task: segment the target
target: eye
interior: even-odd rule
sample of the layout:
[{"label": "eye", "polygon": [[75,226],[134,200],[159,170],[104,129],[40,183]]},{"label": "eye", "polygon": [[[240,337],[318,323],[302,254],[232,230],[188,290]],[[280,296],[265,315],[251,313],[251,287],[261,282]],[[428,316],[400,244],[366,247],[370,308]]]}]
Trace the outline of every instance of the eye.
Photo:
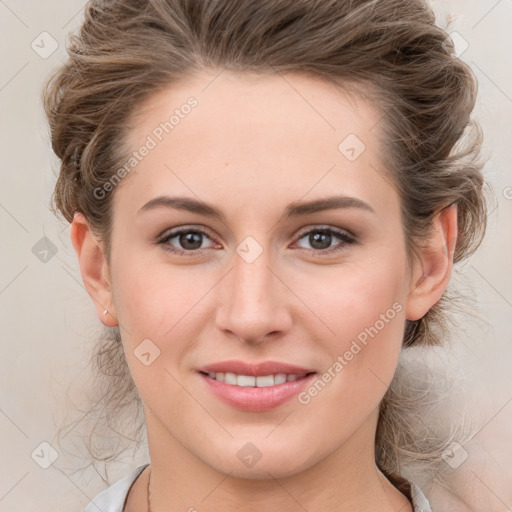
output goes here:
[{"label": "eye", "polygon": [[[204,238],[212,239],[204,229],[188,227],[186,226],[171,231],[164,235],[157,243],[162,246],[164,250],[177,254],[193,256],[205,249],[209,247],[203,247]],[[345,232],[332,229],[328,227],[321,227],[304,232],[299,238],[299,241],[305,238],[312,247],[311,249],[300,247],[320,255],[329,253],[333,253],[344,249],[355,242],[354,238]],[[330,247],[334,239],[342,240],[336,246]],[[171,243],[175,239],[174,243],[182,247],[177,247]]]},{"label": "eye", "polygon": [[[347,246],[352,244],[356,241],[353,237],[344,232],[325,227],[310,230],[302,234],[299,238],[299,240],[306,238],[307,242],[312,246],[312,249],[305,248],[318,254],[324,254],[336,252],[347,248]],[[329,247],[333,241],[336,238],[342,241],[333,247]]]},{"label": "eye", "polygon": [[[200,252],[204,249],[203,245],[204,237],[210,238],[204,230],[197,228],[192,229],[191,227],[183,227],[167,233],[164,237],[160,239],[157,243],[162,245],[164,250],[179,254],[194,255]],[[176,239],[177,244],[181,245],[181,248],[172,246],[171,244],[172,239]]]}]

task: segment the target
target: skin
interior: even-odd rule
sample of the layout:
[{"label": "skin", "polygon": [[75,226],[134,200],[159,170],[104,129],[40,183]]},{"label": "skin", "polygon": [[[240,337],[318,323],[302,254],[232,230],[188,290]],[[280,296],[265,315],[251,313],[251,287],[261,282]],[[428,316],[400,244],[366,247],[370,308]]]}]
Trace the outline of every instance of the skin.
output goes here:
[{"label": "skin", "polygon": [[[154,128],[194,95],[199,105],[139,163],[115,190],[111,260],[105,259],[102,243],[92,235],[85,217],[77,212],[70,230],[85,285],[105,326],[120,326],[129,369],[143,401],[151,462],[151,510],[259,511],[263,510],[412,511],[409,501],[375,468],[374,441],[379,405],[397,366],[406,319],[418,320],[438,301],[449,282],[457,230],[456,206],[447,207],[434,217],[434,231],[411,268],[408,264],[398,195],[380,160],[379,112],[363,98],[351,98],[331,83],[303,74],[265,75],[223,73],[205,71],[157,93],[137,109],[127,141],[132,151],[140,147]],[[283,361],[313,369],[323,375],[366,327],[372,326],[395,303],[402,308],[307,405],[294,399],[268,412],[243,412],[220,401],[208,390],[196,370],[205,364],[230,359]],[[375,213],[358,208],[334,209],[284,221],[281,217],[289,203],[328,197],[335,194],[355,197],[369,204]],[[160,195],[199,198],[224,212],[225,221],[165,207],[138,213],[143,204]],[[184,225],[208,230],[194,256],[173,254],[157,243],[159,236]],[[143,473],[131,489],[126,511],[146,510],[147,471]],[[316,244],[305,232],[324,227],[355,234],[351,245],[336,237]],[[367,147],[352,163],[337,148],[349,134],[356,134]],[[133,353],[142,341],[148,338],[160,349],[160,355],[147,367]],[[262,254],[249,264],[235,250],[250,235],[261,246]],[[246,468],[236,454],[249,441],[263,454],[255,465]],[[319,249],[344,246],[341,251],[319,256]],[[176,236],[166,246],[187,250]]]}]

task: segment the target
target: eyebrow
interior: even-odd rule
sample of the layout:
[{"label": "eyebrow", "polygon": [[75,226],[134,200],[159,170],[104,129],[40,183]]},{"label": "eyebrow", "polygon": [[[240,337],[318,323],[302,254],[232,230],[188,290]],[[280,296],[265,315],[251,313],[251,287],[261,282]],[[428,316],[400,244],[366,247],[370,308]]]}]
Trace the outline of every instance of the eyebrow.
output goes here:
[{"label": "eyebrow", "polygon": [[[358,208],[376,214],[375,210],[367,203],[358,198],[346,196],[335,196],[314,200],[307,202],[294,202],[287,206],[281,218],[284,219],[309,215],[326,210],[346,208]],[[223,222],[226,221],[225,215],[218,209],[202,201],[186,197],[180,197],[158,196],[148,202],[141,207],[138,214],[155,208],[164,207],[187,211],[209,217],[215,218]]]}]

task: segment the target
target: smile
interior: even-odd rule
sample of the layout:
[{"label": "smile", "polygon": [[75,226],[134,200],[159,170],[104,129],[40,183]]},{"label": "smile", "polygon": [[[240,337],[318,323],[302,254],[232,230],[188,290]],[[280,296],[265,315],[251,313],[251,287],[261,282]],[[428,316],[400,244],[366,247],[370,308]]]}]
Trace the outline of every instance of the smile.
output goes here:
[{"label": "smile", "polygon": [[316,372],[299,375],[295,374],[282,374],[259,376],[238,375],[231,373],[212,373],[198,372],[210,392],[224,403],[241,410],[256,412],[271,410],[284,404],[310,385],[315,376]]}]

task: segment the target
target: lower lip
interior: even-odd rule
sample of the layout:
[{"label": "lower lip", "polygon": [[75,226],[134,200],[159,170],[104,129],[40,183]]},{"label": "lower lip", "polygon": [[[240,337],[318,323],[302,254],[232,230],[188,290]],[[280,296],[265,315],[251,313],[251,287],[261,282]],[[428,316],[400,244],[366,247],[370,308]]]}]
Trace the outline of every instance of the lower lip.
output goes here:
[{"label": "lower lip", "polygon": [[227,384],[211,378],[207,375],[200,373],[200,375],[213,393],[219,398],[226,403],[241,410],[252,411],[263,411],[272,409],[278,407],[289,400],[312,382],[317,374],[312,374],[297,380],[277,385],[265,387],[245,387]]}]

